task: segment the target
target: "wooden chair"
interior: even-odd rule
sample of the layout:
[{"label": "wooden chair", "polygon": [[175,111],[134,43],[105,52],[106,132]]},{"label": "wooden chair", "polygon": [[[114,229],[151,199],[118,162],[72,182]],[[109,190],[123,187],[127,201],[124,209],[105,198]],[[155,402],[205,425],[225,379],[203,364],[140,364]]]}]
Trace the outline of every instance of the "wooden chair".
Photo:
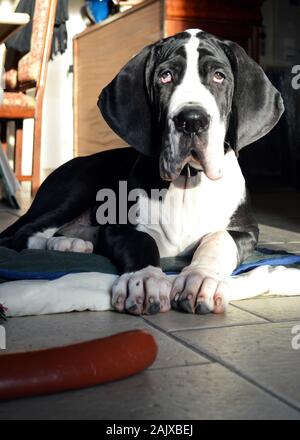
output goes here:
[{"label": "wooden chair", "polygon": [[[33,28],[31,42],[31,51],[22,58],[19,62],[16,70],[10,70],[6,75],[7,91],[4,92],[4,98],[3,103],[0,107],[1,140],[5,150],[7,143],[7,123],[12,120],[15,124],[15,141],[14,170],[19,181],[31,181],[31,186],[32,194],[35,194],[40,185],[41,145],[41,134],[42,124],[43,102],[48,63],[51,53],[53,32],[55,21],[57,2],[59,0],[36,0],[35,11],[33,21]],[[22,175],[22,153],[23,131],[23,120],[34,118],[34,135],[32,165],[32,174],[29,176]],[[28,94],[28,91],[34,89],[34,96]]]}]

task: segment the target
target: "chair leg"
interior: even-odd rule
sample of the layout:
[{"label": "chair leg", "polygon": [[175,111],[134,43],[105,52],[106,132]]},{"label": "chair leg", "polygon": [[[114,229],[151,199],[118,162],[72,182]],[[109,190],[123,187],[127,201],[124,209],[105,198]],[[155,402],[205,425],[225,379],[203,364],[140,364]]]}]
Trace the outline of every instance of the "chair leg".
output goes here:
[{"label": "chair leg", "polygon": [[42,119],[40,113],[39,117],[35,117],[34,128],[34,137],[33,152],[32,175],[32,186],[31,191],[33,196],[35,196],[39,188],[41,181],[41,168],[40,170],[41,164],[41,129]]},{"label": "chair leg", "polygon": [[15,136],[15,167],[14,165],[16,175],[17,177],[18,178],[22,176],[22,162],[23,142],[23,120],[16,120],[15,125],[16,123]]}]

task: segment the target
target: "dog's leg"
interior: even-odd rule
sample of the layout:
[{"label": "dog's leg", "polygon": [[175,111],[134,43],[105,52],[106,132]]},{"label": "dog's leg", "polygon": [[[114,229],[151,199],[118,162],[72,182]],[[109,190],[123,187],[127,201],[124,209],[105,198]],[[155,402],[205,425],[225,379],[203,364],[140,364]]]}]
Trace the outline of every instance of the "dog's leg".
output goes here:
[{"label": "dog's leg", "polygon": [[51,250],[63,252],[88,253],[89,254],[93,253],[93,243],[79,238],[74,238],[61,236],[57,237],[54,236],[48,239],[46,243],[46,249]]},{"label": "dog's leg", "polygon": [[57,230],[57,228],[49,228],[42,232],[39,232],[32,236],[28,241],[28,249],[41,249],[64,252],[93,253],[94,243],[96,242],[99,226],[91,226],[89,220],[89,212],[74,221]]},{"label": "dog's leg", "polygon": [[[89,194],[88,189],[82,184],[74,185],[74,189],[69,183],[63,187],[59,181],[61,177],[60,173],[56,179],[55,171],[44,183],[38,192],[36,197],[28,212],[23,216],[14,224],[1,234],[0,239],[0,246],[3,238],[3,245],[6,245],[18,251],[25,249],[50,249],[61,245],[66,248],[66,243],[62,244],[60,239],[55,244],[51,240],[47,246],[49,238],[50,240],[62,226],[76,218],[89,208],[88,201]],[[71,243],[67,248],[75,247],[78,248],[77,244]],[[83,247],[79,244],[79,248]]]},{"label": "dog's leg", "polygon": [[[240,261],[239,251],[239,247],[237,243],[237,237],[233,237],[228,231],[221,231],[207,235],[202,238],[199,246],[194,255],[191,264],[184,269],[174,282],[171,294],[171,302],[173,308],[180,308],[190,313],[204,314],[212,312],[217,313],[222,313],[225,311],[230,293],[230,287],[228,281],[229,277]],[[250,233],[248,235],[249,247],[254,246],[254,240]],[[242,239],[246,239],[244,235]],[[252,246],[250,242],[253,242]]]},{"label": "dog's leg", "polygon": [[52,250],[71,251],[78,252],[77,247],[83,247],[72,241],[71,243],[70,238],[68,243],[62,241],[62,237],[54,237],[55,234],[64,223],[64,216],[68,215],[66,214],[63,209],[58,209],[44,215],[25,225],[18,230],[11,239],[9,246],[10,247],[18,251],[25,249]]},{"label": "dog's leg", "polygon": [[[25,248],[39,250],[51,250],[63,252],[93,253],[93,242],[85,237],[80,234],[81,230],[78,227],[78,234],[65,236],[59,233],[60,228],[59,227],[63,222],[59,214],[54,211],[51,215],[47,215],[46,219],[42,218],[30,223],[22,228],[16,233],[14,238],[10,240],[9,245],[16,250],[21,250]],[[97,229],[99,228],[86,227],[87,230]]]},{"label": "dog's leg", "polygon": [[162,271],[160,267],[160,259],[158,247],[154,239],[144,232],[138,231],[130,226],[106,226],[100,229],[97,246],[95,252],[108,257],[117,267],[119,271],[122,275],[117,279],[112,288],[112,304],[116,311],[123,312],[128,312],[135,315],[146,314],[153,314],[170,310],[170,295],[172,284],[168,278]]},{"label": "dog's leg", "polygon": [[51,236],[49,229],[58,229],[71,222],[96,205],[96,193],[102,188],[114,188],[119,179],[125,181],[135,161],[137,156],[133,149],[122,149],[100,153],[92,156],[76,158],[66,163],[53,172],[44,182],[41,186],[28,212],[15,223],[0,234],[0,244],[6,245],[17,250],[27,249],[29,238],[34,237],[42,239],[34,243],[40,248],[45,248],[45,239],[38,234],[44,234],[48,240]]}]

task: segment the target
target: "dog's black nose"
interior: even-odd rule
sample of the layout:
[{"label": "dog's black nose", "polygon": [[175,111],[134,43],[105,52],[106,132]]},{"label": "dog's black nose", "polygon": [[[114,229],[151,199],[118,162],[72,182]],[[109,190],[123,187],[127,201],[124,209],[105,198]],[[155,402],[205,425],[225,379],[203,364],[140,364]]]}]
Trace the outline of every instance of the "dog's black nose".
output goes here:
[{"label": "dog's black nose", "polygon": [[185,108],[178,114],[173,118],[175,125],[178,131],[181,131],[187,134],[198,134],[202,131],[206,131],[209,125],[210,118],[204,110],[197,108],[192,107],[190,108]]}]

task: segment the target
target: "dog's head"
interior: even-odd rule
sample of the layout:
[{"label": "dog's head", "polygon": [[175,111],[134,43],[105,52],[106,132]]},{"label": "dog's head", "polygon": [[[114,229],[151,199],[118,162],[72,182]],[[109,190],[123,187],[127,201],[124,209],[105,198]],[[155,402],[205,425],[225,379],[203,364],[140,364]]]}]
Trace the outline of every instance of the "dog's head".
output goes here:
[{"label": "dog's head", "polygon": [[210,180],[216,180],[222,177],[224,155],[228,144],[237,153],[240,149],[266,135],[277,123],[284,110],[281,95],[272,85],[259,65],[254,62],[239,45],[230,41],[221,40],[200,30],[190,30],[165,39],[145,48],[127,64],[110,84],[101,93],[98,104],[105,119],[112,129],[129,144],[143,154],[150,156],[160,156],[160,174],[164,180],[173,180],[177,178],[186,164],[197,170],[202,170]]}]

